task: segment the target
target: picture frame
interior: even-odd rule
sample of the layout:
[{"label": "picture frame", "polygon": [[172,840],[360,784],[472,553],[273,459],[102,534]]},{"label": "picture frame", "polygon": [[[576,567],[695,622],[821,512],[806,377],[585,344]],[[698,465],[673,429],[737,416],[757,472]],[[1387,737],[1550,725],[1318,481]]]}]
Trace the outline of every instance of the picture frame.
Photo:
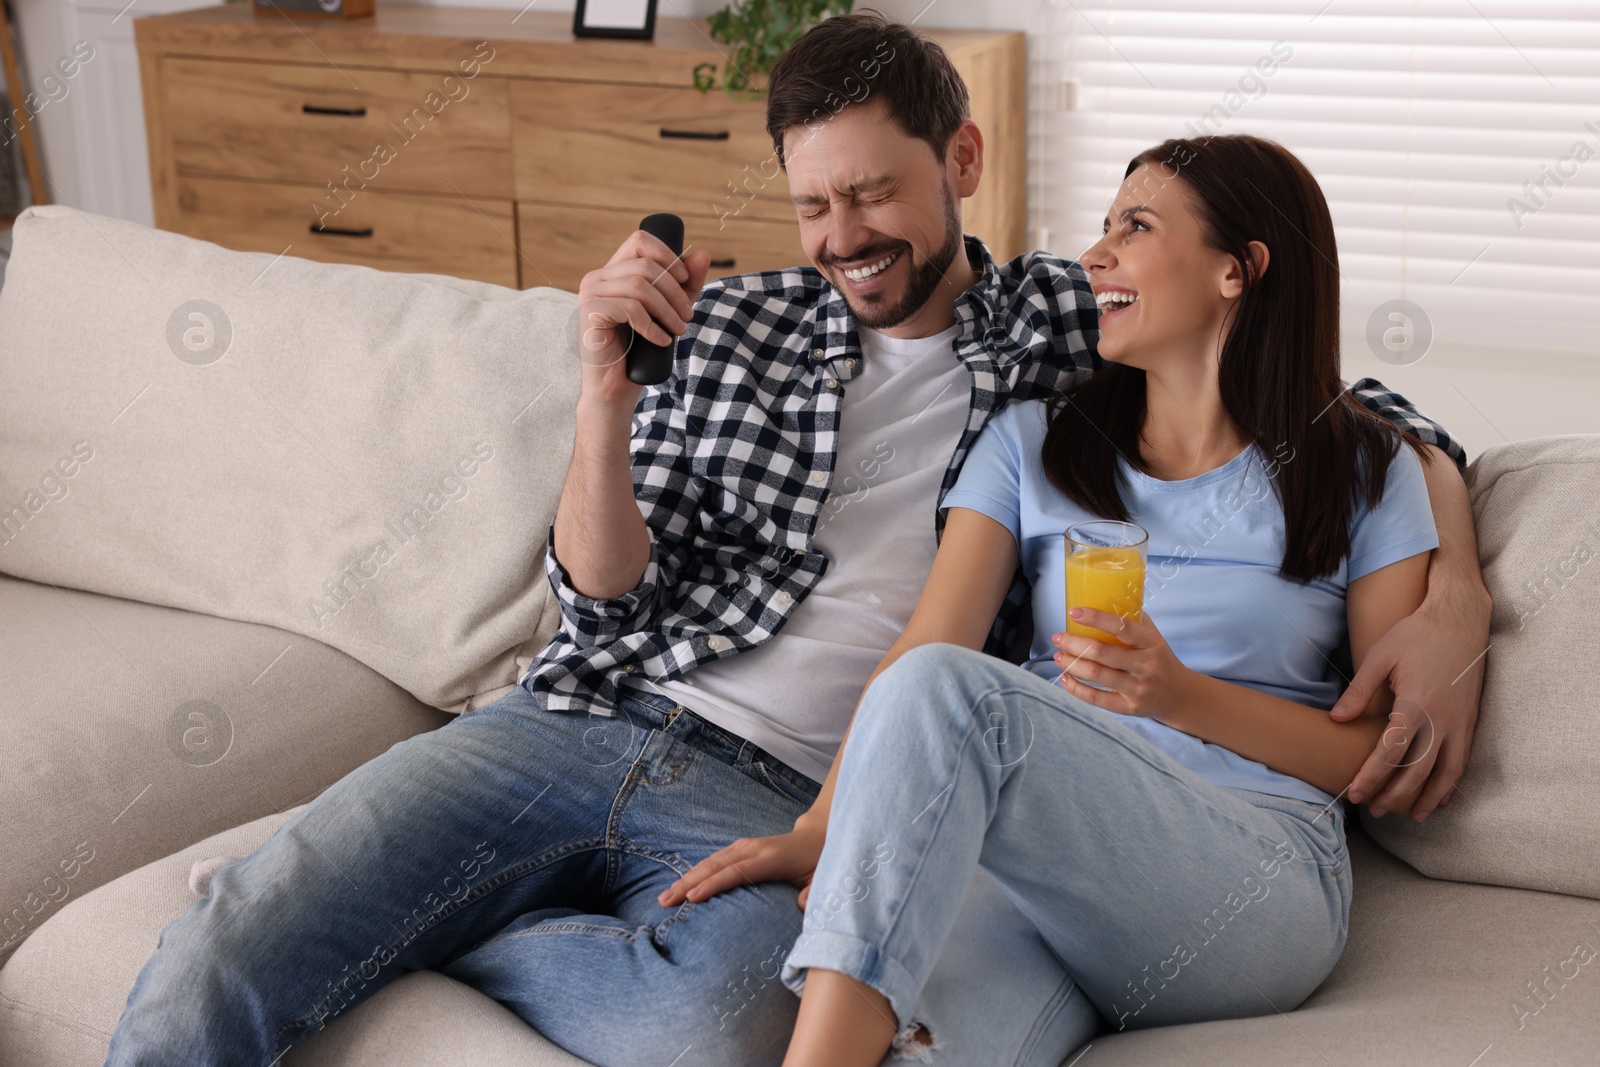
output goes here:
[{"label": "picture frame", "polygon": [[579,37],[603,37],[645,39],[653,39],[657,0],[577,0],[574,13],[573,34]]}]

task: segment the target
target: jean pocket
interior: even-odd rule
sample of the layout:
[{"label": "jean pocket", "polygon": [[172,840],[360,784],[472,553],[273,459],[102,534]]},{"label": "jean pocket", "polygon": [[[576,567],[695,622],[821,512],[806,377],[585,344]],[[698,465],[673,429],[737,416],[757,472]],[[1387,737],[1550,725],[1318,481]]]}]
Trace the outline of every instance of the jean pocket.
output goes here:
[{"label": "jean pocket", "polygon": [[[1348,845],[1341,823],[1319,827],[1316,833],[1319,849],[1315,859],[1320,879],[1335,889],[1329,900],[1338,899],[1341,943],[1348,934],[1349,918],[1353,894],[1353,876]],[[1325,824],[1334,823],[1325,817],[1319,821]]]},{"label": "jean pocket", "polygon": [[1346,818],[1343,812],[1329,807],[1320,812],[1312,821],[1316,837],[1322,843],[1326,854],[1330,859],[1326,866],[1348,869],[1349,855],[1345,824]]},{"label": "jean pocket", "polygon": [[815,796],[792,781],[786,776],[760,759],[754,759],[750,765],[756,778],[769,789],[790,801],[808,808],[814,803]]}]

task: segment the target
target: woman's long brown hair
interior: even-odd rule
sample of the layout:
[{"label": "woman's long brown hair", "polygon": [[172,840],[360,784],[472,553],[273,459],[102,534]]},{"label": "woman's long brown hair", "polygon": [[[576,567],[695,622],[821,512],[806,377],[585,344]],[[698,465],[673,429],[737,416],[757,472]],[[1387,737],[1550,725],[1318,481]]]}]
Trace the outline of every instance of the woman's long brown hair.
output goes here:
[{"label": "woman's long brown hair", "polygon": [[[1334,229],[1320,186],[1297,158],[1277,143],[1251,136],[1233,135],[1169,140],[1134,157],[1124,177],[1147,163],[1153,180],[1180,180],[1191,194],[1207,245],[1239,261],[1247,278],[1221,350],[1218,382],[1226,413],[1272,459],[1272,482],[1286,519],[1286,545],[1279,575],[1303,583],[1335,574],[1350,549],[1350,520],[1359,501],[1376,508],[1384,492],[1388,467],[1404,440],[1427,462],[1423,443],[1357,402],[1342,386],[1339,355],[1339,277]],[[1092,514],[1128,521],[1117,463],[1120,454],[1145,473],[1150,473],[1138,447],[1146,415],[1145,372],[1107,361],[1092,377],[1051,397],[1041,459],[1050,482]],[[1260,240],[1270,252],[1266,271],[1254,277],[1247,245]]]}]

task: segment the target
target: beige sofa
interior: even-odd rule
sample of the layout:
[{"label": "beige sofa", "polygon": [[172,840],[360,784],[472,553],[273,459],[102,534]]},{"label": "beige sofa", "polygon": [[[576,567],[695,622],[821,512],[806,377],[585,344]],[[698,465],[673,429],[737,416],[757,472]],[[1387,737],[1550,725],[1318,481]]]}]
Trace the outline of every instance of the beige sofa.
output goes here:
[{"label": "beige sofa", "polygon": [[[248,853],[317,793],[391,744],[501,696],[558,623],[540,561],[572,442],[574,296],[240,253],[61,207],[26,211],[0,299],[0,707],[6,729],[0,771],[7,834],[0,864],[0,1063],[10,1067],[99,1065],[131,985],[163,926],[187,907],[195,860]],[[1326,983],[1299,1009],[1250,1019],[1096,1037],[1084,1064],[1489,1064],[1590,1062],[1600,1038],[1600,737],[1595,689],[1600,680],[1600,438],[1573,436],[1507,445],[1479,457],[1470,476],[1486,574],[1498,604],[1475,758],[1455,803],[1420,828],[1393,816],[1351,823],[1356,894],[1346,954]],[[287,1065],[579,1065],[489,997],[425,971],[396,981],[284,1058]]]}]

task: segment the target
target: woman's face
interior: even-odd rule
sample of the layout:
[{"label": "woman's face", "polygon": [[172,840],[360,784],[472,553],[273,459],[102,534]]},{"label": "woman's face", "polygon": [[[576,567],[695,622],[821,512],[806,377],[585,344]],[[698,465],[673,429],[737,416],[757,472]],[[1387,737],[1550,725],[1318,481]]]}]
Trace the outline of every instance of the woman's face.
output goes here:
[{"label": "woman's face", "polygon": [[1125,179],[1105,220],[1103,236],[1080,259],[1089,274],[1099,309],[1099,354],[1105,359],[1151,371],[1201,359],[1217,359],[1228,315],[1242,291],[1242,273],[1236,260],[1206,244],[1190,191],[1171,166],[1143,164]]}]

